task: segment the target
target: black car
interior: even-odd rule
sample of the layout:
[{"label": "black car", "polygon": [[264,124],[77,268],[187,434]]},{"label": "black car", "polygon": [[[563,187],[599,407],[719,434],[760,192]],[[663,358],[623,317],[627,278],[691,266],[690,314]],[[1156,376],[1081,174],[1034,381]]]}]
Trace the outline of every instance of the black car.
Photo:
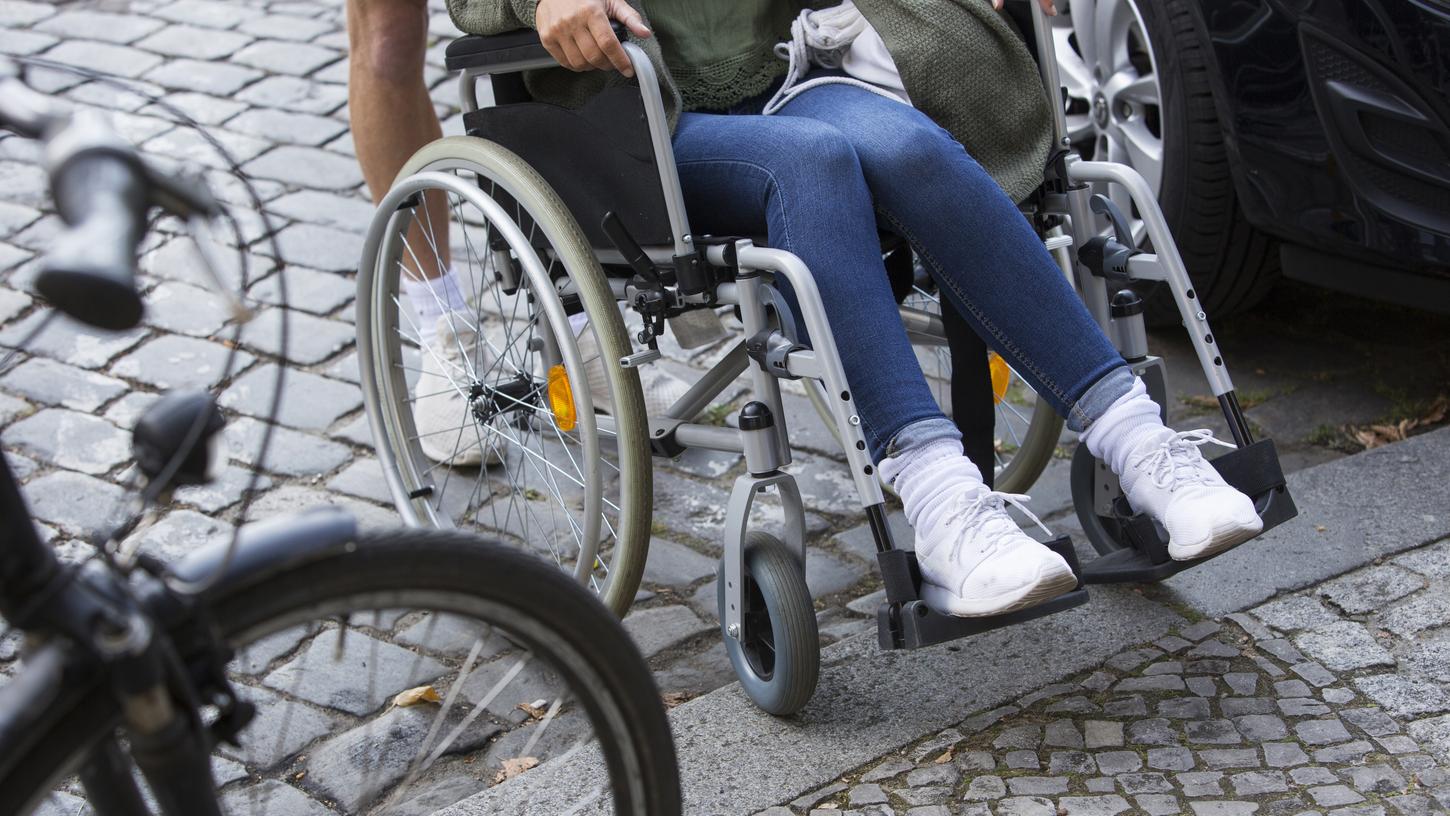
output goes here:
[{"label": "black car", "polygon": [[1121,161],[1137,167],[1157,192],[1180,248],[1208,307],[1220,314],[1246,309],[1262,297],[1279,274],[1315,284],[1439,311],[1450,311],[1450,3],[1445,0],[1067,0],[1058,2],[1064,13],[1054,20],[1058,59],[1068,98],[1069,129],[1082,155]]}]

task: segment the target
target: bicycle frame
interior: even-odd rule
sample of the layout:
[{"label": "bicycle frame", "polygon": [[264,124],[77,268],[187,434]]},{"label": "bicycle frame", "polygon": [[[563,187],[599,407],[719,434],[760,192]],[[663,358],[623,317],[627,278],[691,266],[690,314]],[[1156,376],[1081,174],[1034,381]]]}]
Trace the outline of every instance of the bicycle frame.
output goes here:
[{"label": "bicycle frame", "polygon": [[[205,613],[205,596],[184,595],[148,573],[131,586],[99,559],[83,570],[62,565],[38,537],[8,464],[0,458],[0,614],[37,641],[26,657],[25,670],[0,688],[0,779],[31,778],[40,771],[27,770],[36,742],[73,722],[92,724],[111,715],[125,731],[130,750],[124,754],[113,737],[91,746],[77,772],[93,809],[102,816],[146,816],[150,814],[136,786],[127,755],[141,769],[163,815],[220,814],[209,756],[216,736],[179,702],[178,683],[201,676],[211,683],[224,682],[224,675],[209,670],[224,663],[225,646],[214,640]],[[258,583],[355,542],[357,525],[351,515],[339,508],[321,508],[299,515],[246,526],[235,544],[227,540],[198,550],[173,567],[172,574],[186,582],[209,581],[209,591],[226,594],[235,586]],[[182,649],[179,667],[165,666],[163,643]],[[29,803],[10,801],[0,784],[0,812],[22,811]],[[127,623],[124,637],[97,623],[120,615]],[[50,706],[22,706],[10,701],[36,699],[37,689],[46,689]],[[106,700],[104,687],[114,693],[104,710],[84,710],[86,701]],[[244,726],[249,711],[243,706],[228,728]],[[184,667],[186,678],[177,678],[173,669]]]}]

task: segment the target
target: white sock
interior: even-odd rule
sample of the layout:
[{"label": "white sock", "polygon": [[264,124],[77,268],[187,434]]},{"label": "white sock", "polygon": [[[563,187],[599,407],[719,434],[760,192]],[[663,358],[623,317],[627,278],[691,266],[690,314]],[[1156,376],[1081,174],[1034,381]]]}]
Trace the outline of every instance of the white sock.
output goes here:
[{"label": "white sock", "polygon": [[417,313],[420,341],[430,345],[436,337],[438,319],[447,311],[468,311],[467,301],[460,288],[456,273],[450,269],[447,273],[436,278],[417,280],[404,275],[401,280],[402,287]]},{"label": "white sock", "polygon": [[1129,457],[1146,439],[1161,435],[1168,430],[1161,420],[1160,408],[1150,397],[1141,379],[1135,379],[1132,389],[1118,399],[1082,434],[1081,439],[1093,456],[1106,463],[1115,474],[1123,475],[1127,467]]},{"label": "white sock", "polygon": [[965,457],[961,441],[954,439],[942,439],[900,452],[897,456],[885,458],[879,465],[880,476],[893,486],[903,503],[907,522],[916,530],[930,530],[935,523],[951,506],[947,499],[960,493],[986,489],[979,470],[971,460]]}]

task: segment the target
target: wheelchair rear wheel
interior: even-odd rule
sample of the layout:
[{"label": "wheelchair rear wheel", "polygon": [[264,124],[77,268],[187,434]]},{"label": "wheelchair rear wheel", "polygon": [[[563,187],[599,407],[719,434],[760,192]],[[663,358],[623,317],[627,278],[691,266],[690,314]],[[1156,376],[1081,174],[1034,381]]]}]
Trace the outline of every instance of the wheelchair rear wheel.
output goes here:
[{"label": "wheelchair rear wheel", "polygon": [[[630,349],[619,310],[592,250],[554,191],[514,153],[480,138],[452,137],[427,145],[404,167],[369,229],[360,268],[357,324],[362,384],[379,460],[399,511],[410,525],[478,530],[537,551],[596,592],[611,610],[622,617],[634,600],[646,558],[652,502],[652,481],[645,412],[637,373],[617,363]],[[402,287],[438,301],[421,310],[399,291],[402,275],[414,276],[450,270],[457,286]],[[435,313],[436,338],[426,343],[422,313]]]},{"label": "wheelchair rear wheel", "polygon": [[[1014,493],[1027,492],[1052,459],[1064,422],[999,355],[989,353],[996,410],[994,442],[995,489]],[[952,417],[951,392],[952,361],[942,320],[939,295],[928,286],[914,285],[901,303],[900,312],[906,331],[931,390],[945,414]],[[807,395],[834,437],[837,433],[820,382],[805,381]]]}]

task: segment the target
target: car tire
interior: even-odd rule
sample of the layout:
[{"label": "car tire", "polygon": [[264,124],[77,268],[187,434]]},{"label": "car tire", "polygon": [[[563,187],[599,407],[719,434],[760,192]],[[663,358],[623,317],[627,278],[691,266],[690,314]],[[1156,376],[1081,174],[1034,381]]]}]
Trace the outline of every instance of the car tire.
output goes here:
[{"label": "car tire", "polygon": [[[1211,90],[1209,56],[1196,32],[1192,11],[1186,0],[1135,3],[1157,62],[1163,102],[1164,173],[1159,200],[1200,300],[1210,315],[1225,316],[1247,310],[1263,299],[1279,276],[1278,243],[1248,222],[1237,199],[1224,137]],[[1180,323],[1178,309],[1165,285],[1148,294],[1145,315],[1155,326]]]}]

